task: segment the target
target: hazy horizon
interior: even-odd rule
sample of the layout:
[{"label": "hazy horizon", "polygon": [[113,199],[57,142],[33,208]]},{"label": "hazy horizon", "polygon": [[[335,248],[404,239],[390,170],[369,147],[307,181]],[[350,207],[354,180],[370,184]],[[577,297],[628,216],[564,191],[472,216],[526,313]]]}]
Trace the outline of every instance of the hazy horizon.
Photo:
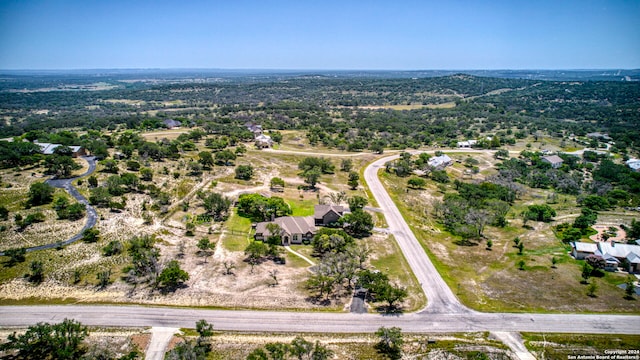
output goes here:
[{"label": "hazy horizon", "polygon": [[607,70],[640,68],[640,27],[636,25],[640,14],[640,1],[612,0],[543,0],[535,2],[502,0],[487,2],[457,0],[444,2],[408,0],[398,3],[375,0],[366,2],[329,0],[317,4],[287,0],[260,1],[242,0],[232,2],[197,0],[183,3],[172,0],[111,1],[103,2],[72,0],[0,0],[0,69],[13,70],[156,69],[185,69],[325,71],[411,71],[423,69],[444,70]]}]

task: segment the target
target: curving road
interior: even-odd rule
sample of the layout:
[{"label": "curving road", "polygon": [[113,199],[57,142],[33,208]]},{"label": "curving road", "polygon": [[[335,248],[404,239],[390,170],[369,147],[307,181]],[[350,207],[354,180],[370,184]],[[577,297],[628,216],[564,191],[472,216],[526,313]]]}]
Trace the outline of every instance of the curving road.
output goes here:
[{"label": "curving road", "polygon": [[428,306],[422,311],[430,313],[472,313],[473,311],[462,305],[444,281],[437,271],[391,198],[384,188],[378,177],[379,168],[384,168],[386,162],[399,158],[399,154],[379,159],[372,163],[365,169],[364,176],[370,190],[384,213],[388,226],[388,231],[393,235],[420,284],[428,300]]},{"label": "curving road", "polygon": [[[85,197],[72,185],[72,181],[90,174],[94,172],[96,167],[96,161],[94,156],[86,156],[82,158],[88,162],[89,166],[88,170],[84,173],[75,177],[67,179],[50,179],[45,182],[54,187],[64,189],[74,198],[80,203],[85,204],[87,220],[79,233],[64,241],[26,248],[27,252],[49,249],[68,245],[82,238],[84,231],[95,226],[97,219],[97,212],[89,203]],[[4,255],[4,252],[0,252],[0,256]]]},{"label": "curving road", "polygon": [[162,307],[73,305],[65,306],[0,306],[0,326],[26,326],[42,321],[59,322],[66,318],[73,318],[87,325],[104,326],[193,327],[196,320],[205,319],[221,330],[248,331],[372,333],[382,326],[396,326],[407,332],[427,333],[432,332],[474,332],[481,331],[504,332],[523,332],[598,333],[611,334],[615,333],[640,334],[640,315],[540,314],[482,313],[468,309],[462,305],[443,281],[377,177],[377,170],[395,156],[378,159],[365,170],[365,178],[387,219],[389,231],[393,233],[428,298],[428,305],[422,312],[396,315],[254,311],[212,310]]}]

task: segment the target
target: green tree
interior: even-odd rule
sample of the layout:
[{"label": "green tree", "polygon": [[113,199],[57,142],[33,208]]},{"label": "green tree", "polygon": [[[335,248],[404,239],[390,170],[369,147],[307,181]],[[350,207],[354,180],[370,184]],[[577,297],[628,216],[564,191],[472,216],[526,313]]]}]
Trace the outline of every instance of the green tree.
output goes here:
[{"label": "green tree", "polygon": [[342,219],[343,227],[347,233],[355,237],[360,238],[364,237],[369,236],[374,226],[372,216],[368,213],[362,210],[358,209],[359,210],[352,210],[352,212],[344,215]]},{"label": "green tree", "polygon": [[28,201],[30,205],[35,206],[47,204],[53,202],[53,194],[55,189],[50,185],[46,183],[42,182],[37,182],[30,185],[28,196]]},{"label": "green tree", "polygon": [[341,161],[340,170],[344,172],[349,172],[352,170],[353,166],[353,161],[350,159],[344,159]]},{"label": "green tree", "polygon": [[399,302],[402,302],[408,295],[406,289],[401,287],[390,285],[392,284],[387,284],[380,292],[377,297],[378,300],[387,302],[388,306],[387,307],[387,311],[392,311],[395,309],[395,305]]},{"label": "green tree", "polygon": [[352,212],[357,210],[361,210],[368,204],[368,200],[367,198],[360,196],[357,195],[350,197],[346,200],[349,206],[349,208]]},{"label": "green tree", "polygon": [[123,246],[121,242],[117,240],[113,240],[107,244],[102,250],[103,255],[108,257],[120,254],[123,250]]},{"label": "green tree", "polygon": [[98,186],[98,181],[96,177],[97,176],[91,175],[88,179],[88,183],[90,187],[95,188]]},{"label": "green tree", "polygon": [[31,272],[28,277],[30,283],[39,284],[44,280],[44,269],[43,264],[41,261],[35,260],[30,263],[30,270]]},{"label": "green tree", "polygon": [[417,189],[422,189],[426,185],[426,181],[423,178],[413,177],[407,181],[407,183],[410,188]]},{"label": "green tree", "polygon": [[210,169],[214,164],[214,159],[212,153],[208,151],[203,151],[198,154],[198,162],[206,169]]},{"label": "green tree", "polygon": [[225,221],[229,214],[229,209],[231,205],[231,200],[228,198],[218,193],[213,192],[208,195],[204,193],[198,193],[198,197],[203,201],[203,205],[208,214],[212,216],[215,221]]},{"label": "green tree", "polygon": [[234,152],[228,149],[223,149],[225,150],[220,151],[215,154],[215,162],[220,165],[228,166],[232,165],[234,160],[237,158]]},{"label": "green tree", "polygon": [[494,154],[494,158],[497,159],[508,159],[509,157],[509,151],[504,149],[498,149]]},{"label": "green tree", "polygon": [[173,291],[180,285],[189,279],[189,274],[185,271],[181,269],[179,263],[175,260],[171,260],[166,267],[162,270],[157,279],[157,284],[166,291]]},{"label": "green tree", "polygon": [[596,294],[598,287],[595,281],[589,284],[587,288],[587,295],[590,297],[597,297]]},{"label": "green tree", "polygon": [[146,168],[141,168],[140,171],[141,180],[146,181],[152,181],[153,179],[153,170],[145,167]]},{"label": "green tree", "polygon": [[235,178],[238,179],[245,180],[249,180],[252,178],[254,170],[252,166],[250,165],[238,165],[235,170]]},{"label": "green tree", "polygon": [[375,334],[378,336],[379,340],[375,346],[376,350],[382,354],[392,359],[400,359],[402,356],[402,346],[404,342],[403,336],[400,328],[396,327],[386,328],[387,327],[382,327],[377,330]]},{"label": "green tree", "polygon": [[286,185],[284,180],[283,179],[278,177],[275,177],[271,179],[270,184],[270,188],[273,189],[280,191],[283,191],[285,186]]},{"label": "green tree", "polygon": [[98,286],[101,290],[102,289],[106,288],[110,283],[110,281],[111,269],[106,269],[108,270],[98,272],[96,276],[96,278],[98,281]]},{"label": "green tree", "polygon": [[244,252],[247,257],[247,261],[251,266],[251,273],[253,273],[253,268],[262,262],[268,251],[268,247],[264,243],[257,241],[251,241],[249,245],[246,247]]},{"label": "green tree", "polygon": [[634,298],[635,292],[635,288],[634,281],[633,277],[630,276],[626,278],[625,285],[625,299],[626,299],[630,300]]},{"label": "green tree", "polygon": [[26,259],[26,249],[24,248],[13,248],[5,251],[5,256],[9,257],[9,259],[6,264],[9,266],[13,266],[16,264],[24,262]]},{"label": "green tree", "polygon": [[265,221],[269,220],[273,217],[280,217],[290,215],[292,211],[289,205],[282,198],[274,196],[268,198],[259,194],[243,194],[239,196],[238,203],[238,213],[242,216],[248,217],[255,221]]},{"label": "green tree", "polygon": [[3,205],[1,206],[0,207],[0,220],[7,221],[9,217],[9,210]]},{"label": "green tree", "polygon": [[306,172],[315,169],[319,170],[323,174],[334,174],[335,167],[330,160],[325,158],[311,157],[307,157],[300,162],[298,166],[301,171]]},{"label": "green tree", "polygon": [[118,172],[118,164],[115,160],[109,159],[108,159],[101,162],[103,166],[103,172],[111,173],[113,174],[117,174]]},{"label": "green tree", "polygon": [[302,337],[298,335],[292,341],[289,350],[291,354],[301,360],[310,356],[313,350],[313,343],[309,342]]},{"label": "green tree", "polygon": [[529,205],[524,216],[529,220],[545,222],[550,222],[555,215],[556,217],[556,211],[548,205],[544,204],[540,205]]},{"label": "green tree", "polygon": [[347,183],[349,187],[350,185],[351,190],[355,190],[358,186],[360,177],[358,173],[354,171],[350,171],[348,177],[348,181]]},{"label": "green tree", "polygon": [[5,351],[17,351],[16,357],[19,359],[40,359],[69,360],[79,359],[86,351],[82,343],[84,339],[88,336],[88,329],[80,323],[74,320],[65,319],[62,323],[52,325],[48,323],[40,323],[28,327],[27,331],[23,334],[18,336],[16,332],[9,335],[6,342],[0,345],[0,350]]},{"label": "green tree", "polygon": [[97,242],[99,238],[100,233],[98,229],[94,228],[90,228],[85,230],[82,234],[82,239],[84,242],[91,243]]},{"label": "green tree", "polygon": [[318,182],[321,175],[321,173],[318,169],[314,168],[313,169],[307,170],[303,172],[302,176],[304,180],[311,188],[315,188],[315,186]]},{"label": "green tree", "polygon": [[270,133],[269,133],[272,139],[275,143],[279,144],[282,142],[283,138],[282,134],[278,131],[270,131]]},{"label": "green tree", "polygon": [[581,282],[585,284],[588,283],[588,280],[591,276],[594,270],[592,266],[589,263],[585,262],[582,267],[581,276],[583,280]]},{"label": "green tree", "polygon": [[130,171],[139,171],[141,166],[139,162],[134,160],[128,160],[126,163],[127,169]]},{"label": "green tree", "polygon": [[521,259],[517,262],[518,269],[521,270],[525,270],[525,266],[526,264],[525,260]]},{"label": "green tree", "polygon": [[203,256],[205,260],[204,263],[207,263],[207,257],[211,255],[211,251],[215,250],[216,244],[215,242],[211,242],[207,237],[203,238],[198,241],[197,246],[199,250],[199,255]]},{"label": "green tree", "polygon": [[67,178],[71,176],[73,171],[81,168],[81,166],[74,161],[71,156],[62,156],[54,154],[46,158],[45,165],[47,168],[46,173],[51,174],[59,178]]},{"label": "green tree", "polygon": [[631,222],[630,226],[627,229],[627,234],[626,236],[628,240],[633,240],[640,239],[640,221],[638,221],[634,218]]}]

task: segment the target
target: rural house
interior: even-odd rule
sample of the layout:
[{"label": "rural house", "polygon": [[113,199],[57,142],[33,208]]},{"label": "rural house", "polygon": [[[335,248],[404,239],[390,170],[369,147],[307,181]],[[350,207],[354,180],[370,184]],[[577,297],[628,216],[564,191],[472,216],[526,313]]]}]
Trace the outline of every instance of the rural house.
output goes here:
[{"label": "rural house", "polygon": [[336,223],[343,215],[345,210],[343,206],[331,205],[315,205],[314,210],[314,215],[315,225],[320,226],[327,226],[331,224]]},{"label": "rural house", "polygon": [[[63,145],[60,144],[42,143],[35,141],[33,143],[41,147],[41,152],[45,155],[50,155],[54,154],[54,150],[58,147]],[[87,154],[86,149],[81,146],[68,146],[72,152],[72,157],[86,156]]]},{"label": "rural house", "polygon": [[618,267],[628,265],[628,272],[633,273],[640,272],[640,246],[638,245],[601,242],[595,244],[591,243],[571,242],[572,252],[572,256],[576,259],[583,259],[590,255],[594,255],[602,257],[606,263],[605,270],[612,271],[616,271]]},{"label": "rural house", "polygon": [[267,226],[268,224],[273,223],[277,224],[280,229],[280,235],[283,245],[296,244],[301,244],[304,242],[310,242],[313,238],[317,230],[316,229],[313,216],[299,217],[286,216],[288,217],[280,217],[275,219],[271,222],[261,222],[256,225],[254,239],[264,241],[273,234],[271,234]]},{"label": "rural house", "polygon": [[182,124],[181,122],[171,119],[167,119],[163,121],[163,125],[168,129],[179,128]]},{"label": "rural house", "polygon": [[636,172],[640,172],[640,159],[630,159],[626,161],[626,165],[634,171]]},{"label": "rural house", "polygon": [[457,142],[457,147],[460,148],[470,148],[476,145],[477,144],[477,140],[465,140],[467,141],[463,141]]},{"label": "rural house", "polygon": [[277,224],[280,229],[280,235],[283,245],[307,243],[311,241],[317,232],[317,226],[325,226],[330,225],[338,221],[342,216],[345,210],[344,206],[328,205],[316,205],[314,208],[314,216],[298,217],[289,216],[277,218],[270,222],[261,222],[256,224],[254,238],[256,240],[265,241],[271,234],[268,228],[268,224],[273,223]]},{"label": "rural house", "polygon": [[256,147],[261,148],[268,148],[272,146],[273,142],[273,141],[270,136],[262,134],[260,135],[255,137],[255,143]]},{"label": "rural house", "polygon": [[247,122],[246,124],[245,122],[245,127],[251,132],[254,134],[254,137],[257,137],[263,133],[262,125],[257,124],[254,122]]},{"label": "rural house", "polygon": [[546,156],[542,157],[542,161],[546,162],[550,164],[552,168],[556,169],[561,167],[563,163],[563,159],[556,155],[549,155],[551,156]]},{"label": "rural house", "polygon": [[447,154],[439,156],[433,157],[432,158],[428,160],[428,165],[438,170],[441,170],[448,166],[452,165],[453,161]]}]

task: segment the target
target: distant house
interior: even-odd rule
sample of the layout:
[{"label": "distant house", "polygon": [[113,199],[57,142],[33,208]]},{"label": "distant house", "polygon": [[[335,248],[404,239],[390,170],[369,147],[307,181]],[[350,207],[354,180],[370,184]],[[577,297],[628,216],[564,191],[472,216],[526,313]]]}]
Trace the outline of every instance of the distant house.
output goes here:
[{"label": "distant house", "polygon": [[261,148],[268,148],[272,146],[273,145],[273,141],[270,136],[262,134],[255,138],[255,143],[256,147]]},{"label": "distant house", "polygon": [[[41,143],[37,141],[33,143],[41,147],[41,152],[45,155],[50,155],[54,154],[56,148],[62,146],[61,144]],[[81,146],[69,146],[72,152],[72,157],[86,156],[87,152],[85,148]]]},{"label": "distant house", "polygon": [[606,133],[594,132],[595,133],[590,133],[586,134],[586,137],[596,139],[602,139],[608,141],[613,139],[607,134]]},{"label": "distant house", "polygon": [[317,231],[315,224],[314,217],[310,216],[302,217],[296,217],[288,216],[286,217],[280,217],[275,219],[271,222],[261,222],[256,225],[254,239],[264,241],[271,235],[267,225],[271,223],[274,223],[278,225],[280,229],[279,235],[283,245],[296,244],[301,244],[304,242],[310,242],[313,238]]},{"label": "distant house", "polygon": [[546,162],[550,164],[552,168],[556,169],[561,167],[563,163],[563,159],[556,155],[549,155],[551,156],[546,156],[542,157],[542,161]]},{"label": "distant house", "polygon": [[634,171],[636,172],[640,172],[640,159],[630,159],[626,161],[626,165]]},{"label": "distant house", "polygon": [[254,134],[254,137],[259,137],[257,136],[262,135],[263,131],[262,126],[253,122],[247,122],[246,124],[245,122],[245,127],[251,132]]},{"label": "distant house", "polygon": [[457,147],[460,148],[471,148],[477,144],[477,140],[465,140],[467,141],[463,141],[457,142]]},{"label": "distant house", "polygon": [[163,121],[163,125],[168,129],[179,128],[182,124],[181,122],[171,119],[167,119]]},{"label": "distant house", "polygon": [[447,155],[443,155],[439,156],[433,157],[428,160],[428,165],[436,169],[441,170],[448,166],[452,165],[453,164],[453,160]]},{"label": "distant house", "polygon": [[601,242],[595,244],[578,242],[571,243],[572,249],[572,255],[577,259],[583,259],[590,255],[594,255],[602,257],[606,262],[605,270],[614,271],[619,267],[626,264],[628,265],[630,273],[635,273],[640,271],[640,246],[637,245]]},{"label": "distant house", "polygon": [[337,222],[343,215],[345,210],[343,206],[331,205],[315,205],[314,210],[314,215],[315,225],[320,226],[326,226]]}]

